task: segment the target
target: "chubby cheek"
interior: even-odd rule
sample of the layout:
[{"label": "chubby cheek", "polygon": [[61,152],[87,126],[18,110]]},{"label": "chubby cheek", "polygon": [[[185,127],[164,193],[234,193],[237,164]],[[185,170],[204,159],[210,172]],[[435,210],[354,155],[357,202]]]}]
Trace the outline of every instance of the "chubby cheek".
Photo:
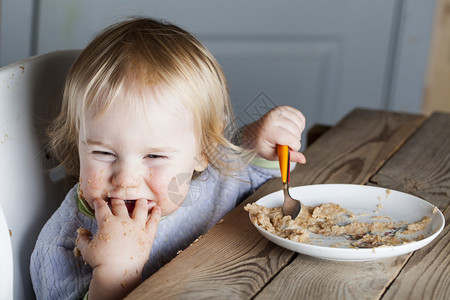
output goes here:
[{"label": "chubby cheek", "polygon": [[154,194],[162,211],[162,216],[168,215],[172,213],[178,209],[188,194],[192,173],[187,172],[183,172],[176,174],[172,173],[174,172],[163,174],[158,174],[153,169],[148,182],[150,188]]},{"label": "chubby cheek", "polygon": [[106,190],[106,186],[104,181],[104,177],[103,170],[91,170],[82,170],[80,173],[80,187],[81,193],[83,197],[92,209],[94,208],[93,203],[94,198],[105,198]]}]

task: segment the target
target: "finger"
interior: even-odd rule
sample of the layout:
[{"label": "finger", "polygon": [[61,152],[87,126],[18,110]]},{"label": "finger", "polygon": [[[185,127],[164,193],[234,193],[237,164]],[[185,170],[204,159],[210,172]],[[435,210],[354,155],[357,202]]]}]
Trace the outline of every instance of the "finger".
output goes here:
[{"label": "finger", "polygon": [[94,207],[96,219],[100,226],[104,219],[105,219],[109,216],[112,216],[112,213],[107,203],[107,202],[100,198],[98,198],[93,200]]},{"label": "finger", "polygon": [[295,115],[295,118],[299,121],[304,124],[305,122],[305,117],[302,112],[290,106],[284,106],[285,109]]},{"label": "finger", "polygon": [[289,119],[283,119],[285,120],[281,120],[275,124],[274,125],[271,133],[275,136],[281,133],[282,135],[284,131],[285,131],[296,137],[296,139],[300,139],[302,131],[302,127],[301,129],[298,125],[291,120]]},{"label": "finger", "polygon": [[291,150],[298,151],[300,150],[301,146],[300,138],[296,135],[289,131],[282,128],[276,128],[274,133],[276,133],[277,134],[272,134],[273,139],[270,141],[273,145],[272,146],[275,152],[277,144],[282,145],[288,145]]},{"label": "finger", "polygon": [[153,201],[149,203],[146,199],[139,199],[137,200],[136,200],[134,209],[132,214],[132,218],[139,221],[146,221],[148,217],[149,213],[149,210],[157,204]]},{"label": "finger", "polygon": [[277,108],[278,112],[277,113],[280,119],[286,119],[292,121],[299,129],[301,133],[304,130],[305,126],[305,118],[303,114],[301,112],[294,108],[289,106],[282,106]]},{"label": "finger", "polygon": [[268,119],[269,123],[266,122],[266,126],[272,129],[271,130],[270,135],[275,136],[279,134],[281,130],[285,130],[289,132],[293,135],[298,139],[300,138],[305,126],[304,120],[301,118],[304,118],[303,115],[299,115],[284,108],[283,112],[277,113],[275,111],[275,117]]},{"label": "finger", "polygon": [[302,164],[305,164],[306,162],[306,157],[300,152],[294,151],[290,151],[290,161],[295,162]]},{"label": "finger", "polygon": [[[79,256],[80,253],[82,257],[87,257],[87,250],[90,243],[92,239],[92,235],[90,231],[84,228],[79,227],[77,231],[77,238],[75,243],[76,247],[74,250],[75,256]],[[77,249],[79,250],[77,252],[76,248]]]},{"label": "finger", "polygon": [[156,233],[161,217],[161,208],[158,206],[156,206],[152,208],[149,219],[148,219],[146,224],[146,228],[149,232],[153,240],[156,235]]},{"label": "finger", "polygon": [[302,128],[303,129],[305,128],[306,120],[305,116],[298,110],[292,107],[289,107],[288,105],[287,109],[294,113],[295,114],[296,114],[299,121],[300,124],[301,122]]},{"label": "finger", "polygon": [[128,210],[123,199],[112,198],[110,204],[111,202],[111,210],[113,215],[122,217],[129,216]]}]

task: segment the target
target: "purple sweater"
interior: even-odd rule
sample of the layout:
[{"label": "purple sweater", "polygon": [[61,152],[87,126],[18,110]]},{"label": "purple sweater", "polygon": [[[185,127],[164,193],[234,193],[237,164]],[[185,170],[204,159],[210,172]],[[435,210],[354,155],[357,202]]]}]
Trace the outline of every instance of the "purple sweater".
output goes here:
[{"label": "purple sweater", "polygon": [[[237,178],[223,176],[210,166],[196,179],[191,182],[189,194],[179,209],[161,220],[158,228],[149,259],[143,270],[143,279],[147,278],[176,256],[177,252],[186,248],[198,237],[203,234],[220,220],[247,196],[269,179],[280,174],[279,169],[270,169],[249,165],[240,171]],[[78,228],[83,227],[95,234],[97,230],[96,220],[83,214],[78,210],[77,201],[77,184],[69,191],[61,205],[44,226],[39,236],[31,257],[30,269],[33,286],[37,299],[82,299],[88,290],[92,274],[92,268],[83,261],[82,257],[76,257],[73,252]]]}]

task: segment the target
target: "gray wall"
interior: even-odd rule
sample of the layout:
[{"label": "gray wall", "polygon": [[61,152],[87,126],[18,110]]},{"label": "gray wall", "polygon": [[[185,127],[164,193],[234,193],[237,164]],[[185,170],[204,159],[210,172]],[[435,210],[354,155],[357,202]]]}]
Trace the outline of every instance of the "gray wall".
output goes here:
[{"label": "gray wall", "polygon": [[200,0],[188,1],[55,0],[3,0],[2,5],[0,45],[0,67],[28,56],[61,49],[82,49],[94,34],[106,26],[127,16],[143,14],[168,20],[188,29],[200,38],[219,60],[228,78],[232,100],[240,121],[247,123],[254,119],[256,106],[259,114],[274,105],[287,104],[301,109],[309,120],[308,125],[319,123],[333,124],[355,106],[416,112],[421,111],[424,80],[433,15],[434,1],[413,0],[387,0],[381,1],[361,0],[282,1],[275,3],[269,0],[239,1]]}]

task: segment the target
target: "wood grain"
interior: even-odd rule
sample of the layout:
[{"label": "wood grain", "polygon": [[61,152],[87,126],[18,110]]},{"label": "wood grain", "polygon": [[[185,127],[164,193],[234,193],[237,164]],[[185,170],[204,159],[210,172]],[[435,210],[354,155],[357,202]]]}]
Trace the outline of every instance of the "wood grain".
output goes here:
[{"label": "wood grain", "polygon": [[382,186],[408,192],[422,198],[435,205],[443,211],[450,203],[450,114],[438,113],[434,113],[427,121],[395,155],[392,159],[388,161],[383,169],[370,179],[371,183]]},{"label": "wood grain", "polygon": [[[257,299],[270,299],[276,294],[279,298],[300,297],[304,299],[327,299],[335,297],[349,299],[378,299],[385,294],[387,287],[389,293],[394,293],[389,299],[430,299],[423,294],[410,294],[412,287],[395,280],[397,274],[401,272],[404,264],[410,266],[413,262],[407,262],[411,254],[391,259],[382,260],[373,263],[369,262],[336,265],[336,262],[320,262],[320,268],[311,268],[314,258],[299,256],[289,265],[258,295]],[[434,114],[371,179],[371,184],[414,193],[429,199],[433,199],[432,203],[444,207],[448,206],[450,186],[450,161],[449,157],[450,141],[450,116],[443,114]],[[437,270],[446,278],[450,277],[450,269],[448,268],[449,246],[444,244],[439,251],[444,251],[444,255],[440,254],[441,262],[444,267]],[[417,269],[411,272],[411,276],[421,276]],[[430,246],[416,252],[415,256],[427,250]],[[448,285],[443,288],[444,293],[450,294]],[[449,282],[445,279],[434,283],[441,286],[441,282]],[[432,276],[436,270],[430,269],[428,276]],[[407,282],[415,282],[416,278],[407,278]],[[397,286],[402,288],[398,293],[393,292]],[[286,287],[299,286],[295,291]],[[430,259],[437,256],[436,252],[430,255]],[[292,274],[302,274],[302,276],[292,276]],[[379,268],[374,269],[373,264]],[[396,283],[390,286],[393,281]]]},{"label": "wood grain", "polygon": [[[279,179],[273,179],[266,183],[243,203],[226,216],[221,224],[217,224],[198,241],[189,247],[130,294],[126,299],[147,299],[151,297],[159,299],[202,299],[209,298],[246,299],[254,297],[270,281],[278,280],[279,276],[272,280],[287,264],[291,268],[303,265],[303,273],[314,272],[319,276],[326,278],[328,274],[339,271],[342,265],[301,256],[291,267],[290,262],[298,255],[273,244],[262,237],[248,220],[248,213],[243,210],[244,203],[253,202],[262,196],[279,189],[281,184]],[[308,161],[306,166],[297,166],[291,175],[292,185],[332,182],[364,184],[407,139],[420,125],[424,118],[420,116],[361,110],[355,110],[320,138],[304,152]],[[302,277],[304,281],[296,282],[291,286],[302,287],[303,292],[308,293],[309,277]],[[324,286],[339,284],[341,280],[324,281]],[[396,260],[385,262],[388,266],[399,264]],[[342,284],[359,284],[348,279]],[[334,289],[331,293],[335,296],[338,290]],[[365,278],[371,278],[369,270]],[[349,267],[348,272],[358,269]],[[378,285],[385,286],[385,280]],[[375,268],[373,263],[368,269]]]},{"label": "wood grain", "polygon": [[436,113],[431,116],[423,126],[414,135],[370,181],[374,184],[408,192],[416,195],[439,207],[444,212],[447,226],[437,239],[427,246],[415,252],[405,267],[386,292],[383,299],[450,299],[450,231],[449,227],[450,215],[450,114]]},{"label": "wood grain", "polygon": [[259,300],[266,299],[313,299],[317,300],[326,299],[379,299],[385,289],[386,285],[395,278],[408,257],[407,255],[370,262],[345,262],[327,261],[299,254],[295,260],[281,271],[278,275],[255,299]]},{"label": "wood grain", "polygon": [[326,133],[306,150],[305,154],[307,161],[306,166],[298,165],[291,175],[291,186],[318,183],[349,183],[364,184],[403,144],[410,136],[426,119],[422,116],[370,110],[356,109]]},{"label": "wood grain", "polygon": [[450,226],[448,225],[450,221],[450,206],[444,212],[446,226],[439,236],[431,243],[425,247],[415,252],[404,268],[386,292],[382,299],[438,299],[446,300],[450,298]]}]

